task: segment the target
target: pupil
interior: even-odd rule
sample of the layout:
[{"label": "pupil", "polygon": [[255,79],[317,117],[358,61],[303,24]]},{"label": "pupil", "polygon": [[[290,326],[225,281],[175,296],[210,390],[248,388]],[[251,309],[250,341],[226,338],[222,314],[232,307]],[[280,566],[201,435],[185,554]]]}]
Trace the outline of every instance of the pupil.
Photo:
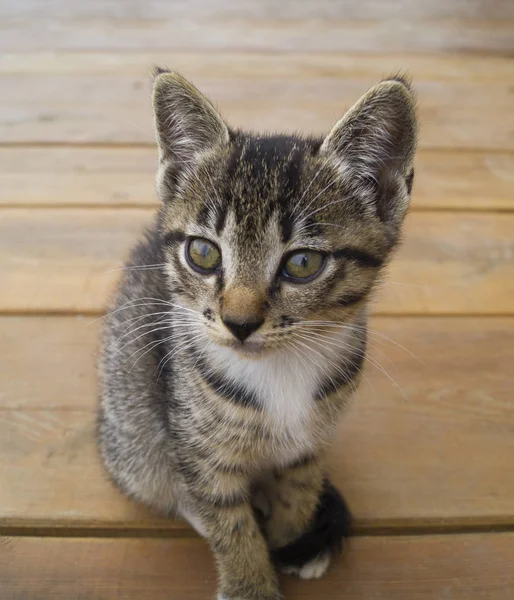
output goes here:
[{"label": "pupil", "polygon": [[301,258],[301,267],[306,268],[308,264],[308,260],[306,255],[303,255]]}]

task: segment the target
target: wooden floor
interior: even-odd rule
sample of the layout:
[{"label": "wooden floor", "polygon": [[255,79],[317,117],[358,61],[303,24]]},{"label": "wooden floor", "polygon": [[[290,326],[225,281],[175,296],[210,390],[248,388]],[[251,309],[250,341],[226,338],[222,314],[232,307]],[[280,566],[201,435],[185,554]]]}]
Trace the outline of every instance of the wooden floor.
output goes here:
[{"label": "wooden floor", "polygon": [[313,583],[283,579],[287,599],[423,600],[514,599],[514,3],[510,0],[312,0],[305,2],[266,0],[110,0],[83,2],[76,0],[3,0],[0,5],[0,529],[0,593],[1,600],[200,599],[215,597],[215,574],[207,546],[182,523],[163,520],[128,502],[108,485],[94,448],[95,380],[94,363],[100,314],[123,258],[156,207],[153,180],[156,161],[150,103],[149,67],[155,62],[179,69],[213,97],[228,120],[244,127],[324,132],[370,84],[392,72],[409,71],[418,90],[422,132],[412,210],[406,222],[405,242],[386,279],[372,319],[371,352],[364,384],[340,428],[330,459],[333,477],[346,496],[356,517],[356,536],[325,579]]}]

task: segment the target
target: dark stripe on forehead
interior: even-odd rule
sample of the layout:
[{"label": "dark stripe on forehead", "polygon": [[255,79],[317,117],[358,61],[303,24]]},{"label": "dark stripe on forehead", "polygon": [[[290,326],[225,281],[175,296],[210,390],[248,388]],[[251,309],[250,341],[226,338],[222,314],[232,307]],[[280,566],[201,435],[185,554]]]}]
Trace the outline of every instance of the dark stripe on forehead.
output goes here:
[{"label": "dark stripe on forehead", "polygon": [[246,137],[241,134],[234,144],[234,148],[227,165],[227,183],[226,196],[233,205],[237,221],[245,221],[251,226],[263,227],[274,212],[278,212],[282,239],[285,243],[291,238],[293,226],[292,210],[300,195],[301,175],[305,156],[313,154],[317,142],[290,136],[272,136]]},{"label": "dark stripe on forehead", "polygon": [[280,221],[281,235],[282,241],[285,245],[291,238],[293,229],[293,224],[294,222],[288,211],[282,211],[282,215]]},{"label": "dark stripe on forehead", "polygon": [[198,212],[195,219],[196,224],[204,227],[208,225],[211,212],[212,208],[208,202],[205,202],[202,206]]},{"label": "dark stripe on forehead", "polygon": [[284,154],[284,163],[279,175],[279,181],[278,200],[281,215],[280,224],[283,243],[287,243],[291,238],[294,223],[293,210],[301,195],[300,183],[305,151],[296,143],[291,148],[288,154]]},{"label": "dark stripe on forehead", "polygon": [[334,258],[352,260],[365,267],[372,267],[377,268],[383,265],[384,261],[383,259],[367,252],[353,247],[346,247],[341,249],[337,250],[332,253]]},{"label": "dark stripe on forehead", "polygon": [[218,236],[219,236],[224,228],[226,220],[228,209],[228,202],[223,202],[222,204],[218,205],[216,210],[217,212],[216,216],[215,229]]}]

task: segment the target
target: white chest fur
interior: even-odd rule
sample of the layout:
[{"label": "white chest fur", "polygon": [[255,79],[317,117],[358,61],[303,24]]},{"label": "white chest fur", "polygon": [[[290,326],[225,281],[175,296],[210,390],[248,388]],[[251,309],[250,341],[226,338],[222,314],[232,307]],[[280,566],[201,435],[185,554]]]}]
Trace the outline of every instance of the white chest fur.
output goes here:
[{"label": "white chest fur", "polygon": [[291,461],[312,449],[314,443],[312,421],[316,407],[314,396],[321,382],[327,375],[334,371],[334,366],[338,361],[337,356],[342,354],[341,347],[348,338],[349,332],[342,332],[333,336],[323,349],[318,343],[313,344],[305,343],[301,349],[294,351],[285,349],[257,359],[246,359],[241,357],[233,350],[218,347],[211,355],[212,364],[226,377],[256,394],[269,416],[270,424],[275,432],[283,432],[286,443],[278,450],[281,460]]}]

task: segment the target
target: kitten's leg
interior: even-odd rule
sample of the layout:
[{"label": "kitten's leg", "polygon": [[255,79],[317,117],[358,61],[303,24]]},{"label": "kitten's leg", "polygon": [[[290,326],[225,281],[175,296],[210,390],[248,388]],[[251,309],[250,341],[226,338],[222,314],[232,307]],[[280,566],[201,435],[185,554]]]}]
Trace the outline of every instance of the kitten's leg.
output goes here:
[{"label": "kitten's leg", "polygon": [[[276,573],[269,556],[269,549],[256,521],[249,499],[246,494],[219,494],[204,487],[203,491],[191,490],[187,503],[182,503],[182,514],[207,540],[215,556],[219,581],[219,600],[280,600],[281,596],[279,591]],[[217,484],[217,490],[224,486]]]},{"label": "kitten's leg", "polygon": [[266,532],[274,560],[284,572],[294,574],[306,579],[320,577],[328,569],[333,551],[340,550],[342,539],[349,534],[351,517],[348,509],[341,496],[324,476],[320,462],[316,457],[309,457],[274,473],[274,479],[267,487],[268,496],[272,504],[271,515],[266,524]]},{"label": "kitten's leg", "polygon": [[266,528],[268,543],[271,549],[283,547],[299,537],[306,531],[313,518],[323,486],[323,472],[317,457],[310,456],[304,458],[285,468],[275,469],[272,476],[265,483],[266,496],[271,504],[271,514],[268,519]]}]

